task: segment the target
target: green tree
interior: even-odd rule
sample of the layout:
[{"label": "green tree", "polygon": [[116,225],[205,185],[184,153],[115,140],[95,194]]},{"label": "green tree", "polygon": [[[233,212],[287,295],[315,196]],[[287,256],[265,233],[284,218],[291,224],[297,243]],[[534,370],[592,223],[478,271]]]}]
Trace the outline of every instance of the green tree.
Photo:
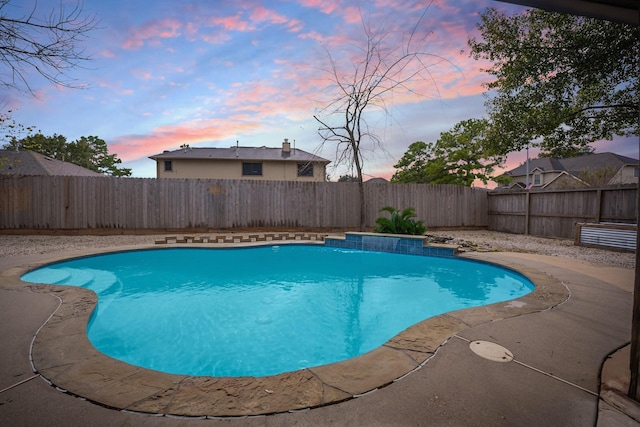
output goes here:
[{"label": "green tree", "polygon": [[30,126],[26,126],[22,124],[15,121],[11,116],[13,110],[9,110],[6,112],[0,112],[0,139],[8,142],[9,144],[12,140],[21,139],[23,134],[28,134],[33,131],[34,127]]},{"label": "green tree", "polygon": [[410,145],[404,155],[394,166],[396,170],[390,181],[393,183],[429,183],[429,178],[426,173],[427,163],[432,160],[433,143],[426,143],[422,141],[416,141]]},{"label": "green tree", "polygon": [[569,158],[576,157],[584,155],[592,154],[596,151],[592,146],[588,145],[584,146],[568,145],[561,146],[549,147],[544,151],[541,151],[538,155],[538,157],[561,158]]},{"label": "green tree", "polygon": [[34,151],[49,157],[64,161],[70,161],[65,158],[67,155],[67,140],[64,136],[55,134],[51,136],[46,136],[40,133],[36,133],[25,137],[21,139],[12,138],[2,147],[6,149],[27,150]]},{"label": "green tree", "polygon": [[82,137],[68,145],[70,161],[74,163],[95,171],[101,173],[113,176],[131,176],[131,169],[117,167],[123,162],[114,154],[109,154],[107,145],[105,141],[95,136]]},{"label": "green tree", "polygon": [[358,182],[358,178],[352,175],[346,174],[345,175],[341,175],[338,180],[338,182]]},{"label": "green tree", "polygon": [[436,143],[426,143],[419,141],[411,144],[408,150],[395,166],[397,170],[390,181],[398,183],[416,183],[449,184],[471,186],[475,180],[479,179],[486,184],[490,180],[495,180],[491,175],[495,167],[503,162],[503,157],[486,154],[484,134],[488,123],[485,119],[469,119],[458,123],[449,131],[441,133]]},{"label": "green tree", "polygon": [[491,95],[486,104],[492,125],[488,137],[494,151],[500,154],[518,151],[531,144],[540,146],[541,150],[551,156],[584,151],[592,141],[610,139],[615,135],[625,136],[638,135],[638,57],[640,49],[640,40],[634,27],[623,24],[538,10],[529,10],[515,16],[507,16],[491,8],[482,13],[479,27],[481,38],[468,40],[472,58],[491,61],[492,66],[485,71],[496,79],[486,85]]},{"label": "green tree", "polygon": [[68,143],[66,137],[60,135],[46,136],[40,133],[38,133],[19,140],[14,138],[2,147],[8,149],[22,149],[31,150],[55,159],[72,163],[103,174],[114,176],[131,176],[131,169],[125,168],[117,168],[122,161],[114,154],[109,154],[107,145],[105,141],[95,136],[82,137],[75,141]]}]

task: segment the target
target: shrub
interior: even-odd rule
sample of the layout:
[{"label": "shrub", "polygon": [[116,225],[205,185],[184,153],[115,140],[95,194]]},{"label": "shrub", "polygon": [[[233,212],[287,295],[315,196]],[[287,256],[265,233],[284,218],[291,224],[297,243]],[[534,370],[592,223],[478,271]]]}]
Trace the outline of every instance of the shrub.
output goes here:
[{"label": "shrub", "polygon": [[376,221],[377,226],[373,232],[380,233],[398,234],[423,235],[427,228],[423,225],[423,222],[413,219],[416,217],[413,206],[401,211],[389,206],[385,206],[379,212],[387,212],[390,214],[390,218],[382,216],[377,218]]}]

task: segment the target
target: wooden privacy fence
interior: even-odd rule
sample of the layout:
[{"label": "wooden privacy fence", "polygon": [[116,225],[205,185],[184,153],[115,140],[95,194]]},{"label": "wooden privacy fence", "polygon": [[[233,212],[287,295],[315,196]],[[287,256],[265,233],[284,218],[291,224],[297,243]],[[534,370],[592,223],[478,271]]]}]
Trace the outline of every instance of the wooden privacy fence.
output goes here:
[{"label": "wooden privacy fence", "polygon": [[[220,229],[240,227],[333,228],[357,228],[359,223],[358,185],[354,183],[328,183],[272,181],[120,178],[111,177],[0,176],[0,229],[168,229],[207,228]],[[398,208],[415,207],[417,216],[429,227],[486,227],[488,223],[487,191],[457,186],[416,184],[365,184],[367,205],[366,212],[366,225],[373,228],[381,207],[388,205]]]},{"label": "wooden privacy fence", "polygon": [[[141,230],[259,228],[357,228],[359,223],[358,183],[289,182],[281,181],[216,180],[88,177],[0,176],[0,229],[136,229]],[[367,206],[365,213],[367,227],[373,227],[382,207],[388,205],[400,209],[414,206],[417,216],[429,227],[486,227],[492,230],[552,237],[573,238],[575,223],[636,223],[636,187],[541,191],[509,191],[491,192],[459,186],[416,184],[365,184]]]},{"label": "wooden privacy fence", "polygon": [[636,186],[625,187],[586,189],[575,189],[544,191],[488,192],[489,218],[489,229],[514,233],[553,237],[573,238],[576,223],[598,223],[602,222],[625,223],[636,223]]}]

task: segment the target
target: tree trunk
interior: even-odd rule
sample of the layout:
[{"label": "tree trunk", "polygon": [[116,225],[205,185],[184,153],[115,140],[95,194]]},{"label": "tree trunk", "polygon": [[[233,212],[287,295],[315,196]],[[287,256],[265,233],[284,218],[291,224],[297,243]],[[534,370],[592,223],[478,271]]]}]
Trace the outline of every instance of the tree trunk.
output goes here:
[{"label": "tree trunk", "polygon": [[352,141],[351,143],[354,154],[354,164],[356,168],[358,181],[360,209],[360,216],[359,231],[364,232],[366,231],[366,214],[365,195],[361,162],[360,164],[359,151],[359,146]]},{"label": "tree trunk", "polygon": [[360,219],[359,230],[362,232],[366,231],[366,224],[365,211],[366,213],[365,204],[365,199],[364,184],[361,178],[358,183],[359,189],[360,212]]}]

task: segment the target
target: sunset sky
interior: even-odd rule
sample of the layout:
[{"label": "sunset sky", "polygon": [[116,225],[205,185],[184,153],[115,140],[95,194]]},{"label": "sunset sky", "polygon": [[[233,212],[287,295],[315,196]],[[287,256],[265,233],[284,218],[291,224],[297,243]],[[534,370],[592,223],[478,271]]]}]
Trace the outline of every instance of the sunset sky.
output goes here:
[{"label": "sunset sky", "polygon": [[[30,80],[36,97],[2,88],[0,92],[4,110],[12,110],[12,118],[26,126],[33,126],[45,135],[62,134],[70,141],[92,134],[106,140],[111,153],[117,154],[136,177],[155,177],[155,163],[147,157],[188,144],[193,147],[229,147],[234,145],[278,147],[286,137],[298,147],[333,161],[328,170],[333,180],[350,171],[343,167],[333,168],[336,146],[322,145],[314,117],[330,99],[328,52],[343,66],[349,66],[355,47],[364,40],[363,21],[401,41],[425,12],[425,1],[401,0],[349,1],[333,0],[229,1],[209,0],[178,1],[174,0],[83,0],[84,12],[100,21],[84,47],[93,60],[70,74],[84,89],[57,88],[34,75]],[[483,82],[490,78],[479,70],[483,65],[468,56],[467,38],[476,35],[480,12],[491,6],[512,14],[524,8],[490,0],[433,0],[417,28],[416,37],[423,39],[430,79],[421,82],[415,95],[395,94],[387,100],[388,116],[375,111],[367,120],[382,141],[384,149],[365,151],[365,177],[391,177],[394,165],[412,142],[419,141],[431,142],[461,120],[485,117]],[[638,158],[638,143],[620,139],[594,144],[598,152],[609,151]],[[35,0],[13,0],[4,11],[18,17],[32,12]],[[48,15],[59,1],[38,1],[36,15]],[[523,152],[510,155],[505,168],[513,168],[524,160]],[[65,7],[72,8],[75,2],[64,0]]]}]

